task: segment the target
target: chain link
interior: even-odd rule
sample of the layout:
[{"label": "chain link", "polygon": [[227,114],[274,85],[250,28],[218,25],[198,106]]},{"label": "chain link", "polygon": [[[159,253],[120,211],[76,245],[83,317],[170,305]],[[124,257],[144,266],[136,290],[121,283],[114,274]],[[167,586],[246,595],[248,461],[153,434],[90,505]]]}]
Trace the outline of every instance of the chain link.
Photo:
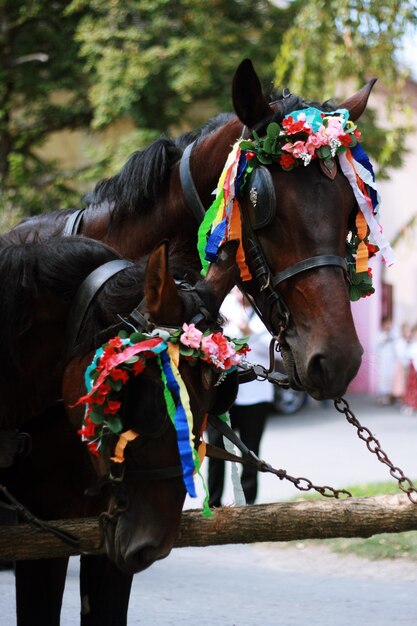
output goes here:
[{"label": "chain link", "polygon": [[345,415],[348,422],[356,428],[358,437],[366,443],[368,450],[377,456],[378,460],[389,468],[389,473],[398,483],[399,489],[405,493],[413,504],[417,504],[417,489],[412,482],[399,467],[394,465],[386,453],[381,447],[379,440],[372,434],[370,430],[362,425],[355,416],[345,398],[340,398],[333,401],[337,411]]},{"label": "chain link", "polygon": [[311,480],[303,477],[294,477],[289,475],[286,470],[280,469],[277,470],[267,463],[261,460],[258,470],[264,472],[272,473],[278,476],[279,480],[287,480],[293,484],[298,490],[305,492],[313,490],[325,497],[340,499],[342,497],[352,497],[352,495],[349,491],[342,489],[335,489],[327,485],[323,486],[314,485]]}]

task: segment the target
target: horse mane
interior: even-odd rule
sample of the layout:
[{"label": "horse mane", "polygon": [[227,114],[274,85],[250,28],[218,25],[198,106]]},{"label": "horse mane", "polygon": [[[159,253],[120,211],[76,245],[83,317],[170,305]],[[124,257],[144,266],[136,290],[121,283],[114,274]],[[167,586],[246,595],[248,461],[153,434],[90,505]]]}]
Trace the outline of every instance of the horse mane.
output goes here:
[{"label": "horse mane", "polygon": [[81,282],[91,271],[100,265],[120,256],[104,244],[83,237],[71,238],[56,237],[47,241],[26,243],[9,244],[6,238],[0,237],[0,359],[3,364],[2,371],[2,379],[11,378],[19,368],[22,351],[19,347],[19,340],[32,329],[35,319],[37,306],[49,293],[61,302],[70,306]]},{"label": "horse mane", "polygon": [[97,184],[92,192],[84,196],[84,201],[93,206],[106,202],[113,206],[112,221],[117,222],[127,215],[141,213],[142,215],[150,213],[158,201],[162,199],[168,188],[168,181],[173,167],[180,159],[185,148],[191,143],[204,137],[213,132],[232,118],[233,114],[220,114],[207,122],[198,130],[186,132],[174,139],[166,137],[161,137],[144,150],[134,152],[117,175],[104,179]]}]

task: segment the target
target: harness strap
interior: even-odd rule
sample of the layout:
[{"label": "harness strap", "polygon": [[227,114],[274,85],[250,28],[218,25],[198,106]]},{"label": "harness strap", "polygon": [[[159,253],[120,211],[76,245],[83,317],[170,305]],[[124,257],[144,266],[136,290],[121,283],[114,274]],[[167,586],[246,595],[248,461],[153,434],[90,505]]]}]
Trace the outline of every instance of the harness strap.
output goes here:
[{"label": "harness strap", "polygon": [[79,549],[80,543],[80,539],[68,532],[58,528],[36,517],[20,502],[12,495],[4,485],[0,484],[0,490],[4,496],[10,503],[12,507],[23,520],[34,526],[52,534],[70,546],[75,549]]},{"label": "harness strap", "polygon": [[90,273],[81,284],[79,288],[73,305],[70,310],[68,318],[66,343],[67,347],[67,352],[69,352],[75,344],[77,340],[87,311],[100,288],[104,285],[109,278],[128,267],[133,265],[133,262],[123,259],[116,259],[100,266]]},{"label": "harness strap", "polygon": [[67,219],[62,233],[63,236],[73,236],[78,234],[79,227],[82,220],[85,208],[81,209],[78,209],[71,213]]},{"label": "harness strap", "polygon": [[205,210],[195,186],[190,169],[190,158],[195,142],[193,142],[186,147],[183,153],[180,163],[179,170],[182,189],[188,205],[191,208],[196,219],[199,224],[203,221],[205,214]]},{"label": "harness strap", "polygon": [[140,480],[162,480],[180,477],[184,476],[183,475],[183,470],[182,465],[178,465],[165,467],[153,469],[126,469],[125,475],[127,475],[132,478]]},{"label": "harness strap", "polygon": [[347,272],[347,265],[346,260],[339,256],[335,255],[318,255],[320,256],[311,257],[295,264],[287,268],[272,278],[272,284],[274,287],[291,277],[308,270],[324,266],[337,266],[342,268],[345,273]]}]

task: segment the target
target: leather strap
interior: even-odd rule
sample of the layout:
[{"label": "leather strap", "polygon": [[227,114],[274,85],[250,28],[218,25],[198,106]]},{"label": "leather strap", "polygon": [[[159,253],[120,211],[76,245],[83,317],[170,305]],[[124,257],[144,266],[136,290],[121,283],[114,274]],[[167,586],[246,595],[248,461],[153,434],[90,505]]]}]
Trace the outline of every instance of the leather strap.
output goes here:
[{"label": "leather strap", "polygon": [[85,208],[81,209],[78,209],[72,212],[67,219],[62,233],[63,236],[74,236],[78,234],[79,227],[82,219]]},{"label": "leather strap", "polygon": [[101,287],[114,275],[132,265],[132,262],[124,259],[116,259],[102,265],[89,274],[81,284],[79,288],[69,314],[67,328],[67,335],[66,344],[68,353],[72,349],[77,340],[88,309]]},{"label": "leather strap", "polygon": [[195,142],[193,142],[186,147],[181,158],[179,170],[182,189],[188,205],[191,208],[196,219],[199,224],[203,221],[205,214],[205,210],[195,186],[190,169],[190,158]]},{"label": "leather strap", "polygon": [[184,476],[183,475],[183,469],[181,465],[179,465],[164,467],[153,469],[126,469],[125,475],[127,475],[131,478],[139,480],[162,480],[180,477]]},{"label": "leather strap", "polygon": [[347,263],[342,257],[335,255],[319,255],[321,256],[311,257],[299,262],[287,268],[273,277],[272,284],[274,287],[293,276],[308,270],[324,266],[337,266],[342,268],[347,273]]}]

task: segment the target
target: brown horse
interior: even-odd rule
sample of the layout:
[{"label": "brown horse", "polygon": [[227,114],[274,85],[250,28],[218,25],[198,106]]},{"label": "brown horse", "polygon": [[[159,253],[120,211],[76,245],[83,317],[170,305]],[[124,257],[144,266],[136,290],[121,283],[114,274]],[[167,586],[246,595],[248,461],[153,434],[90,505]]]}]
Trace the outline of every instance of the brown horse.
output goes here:
[{"label": "brown horse", "polygon": [[[334,398],[343,394],[359,368],[362,352],[353,323],[343,263],[346,241],[357,207],[353,192],[338,164],[331,177],[325,173],[316,158],[308,167],[299,167],[289,172],[270,164],[265,169],[269,174],[258,180],[258,212],[260,216],[255,234],[245,209],[243,219],[243,246],[253,279],[243,284],[271,332],[278,337],[292,387],[306,389],[315,399]],[[88,199],[89,204],[83,212],[65,211],[34,217],[17,226],[8,236],[12,240],[17,235],[44,237],[57,232],[77,232],[108,243],[128,258],[138,258],[152,249],[161,237],[168,237],[175,249],[188,250],[196,270],[200,267],[196,246],[198,225],[212,200],[212,194],[231,147],[237,139],[255,129],[261,135],[270,121],[280,122],[285,114],[307,106],[303,99],[285,94],[270,104],[262,93],[260,82],[250,61],[246,60],[237,69],[233,83],[233,105],[237,116],[221,115],[207,123],[199,133],[187,133],[176,140],[160,139],[144,151],[133,154],[119,174],[98,184]],[[365,109],[374,80],[339,106],[349,109],[351,121],[357,120]],[[249,202],[246,194],[241,200],[243,209]],[[289,270],[287,277],[282,279],[283,270]],[[281,275],[279,285],[273,278]],[[306,266],[298,265],[305,260],[309,261]],[[332,258],[329,266],[323,261]]]},{"label": "brown horse", "polygon": [[[78,408],[71,413],[72,426],[65,415],[61,387],[64,378],[64,400],[72,403],[84,394],[83,372],[93,350],[115,334],[138,308],[155,324],[178,326],[198,315],[203,328],[215,326],[220,303],[235,281],[235,243],[228,244],[205,280],[199,279],[192,270],[177,269],[169,271],[166,245],[160,246],[151,254],[147,263],[130,264],[105,282],[83,313],[68,364],[68,321],[79,287],[92,271],[120,257],[103,243],[78,237],[53,239],[49,241],[3,246],[0,254],[1,296],[1,354],[3,366],[1,373],[1,429],[23,427],[32,435],[33,449],[28,458],[18,459],[13,467],[1,472],[1,481],[38,516],[49,519],[97,514],[107,499],[111,513],[105,526],[107,551],[123,573],[103,557],[84,556],[81,576],[82,624],[125,624],[132,575],[168,554],[177,535],[185,494],[175,429],[167,418],[160,376],[153,363],[136,379],[128,383],[121,417],[124,429],[136,429],[140,437],[127,446],[122,493],[119,480],[112,484],[109,458],[117,438],[111,436],[94,471],[85,447],[76,433],[81,417]],[[19,626],[43,624],[50,626],[58,625],[68,559],[46,559],[39,561],[18,562],[16,566],[17,613]],[[216,384],[218,377],[207,364],[200,362],[192,366],[185,361],[180,364],[181,375],[189,394],[194,420],[194,435],[198,444],[206,412],[225,408],[234,400],[236,379]],[[105,489],[90,506],[83,491],[92,485],[97,472]]]}]

